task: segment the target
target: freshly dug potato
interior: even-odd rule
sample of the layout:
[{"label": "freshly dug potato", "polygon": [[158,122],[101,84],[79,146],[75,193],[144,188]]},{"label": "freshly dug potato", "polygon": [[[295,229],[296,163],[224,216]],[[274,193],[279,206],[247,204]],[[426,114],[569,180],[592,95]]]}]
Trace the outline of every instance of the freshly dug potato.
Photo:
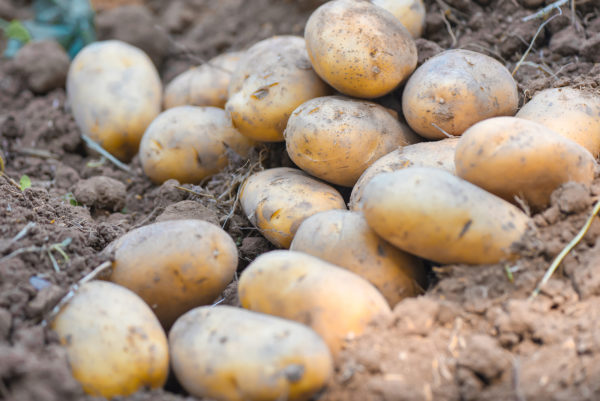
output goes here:
[{"label": "freshly dug potato", "polygon": [[103,148],[123,161],[129,161],[137,152],[140,141],[147,127],[161,111],[162,85],[157,71],[149,57],[140,49],[120,41],[112,40],[93,43],[87,46],[75,57],[70,66],[66,83],[68,99],[76,122],[82,132],[100,144]]},{"label": "freshly dug potato", "polygon": [[362,206],[362,199],[364,188],[373,177],[384,172],[390,172],[413,166],[441,168],[455,175],[454,155],[456,147],[458,143],[458,138],[447,138],[441,140],[429,142],[422,142],[400,148],[389,153],[375,161],[360,177],[354,186],[350,198],[349,206],[351,210],[356,211],[360,210]]},{"label": "freshly dug potato", "polygon": [[414,296],[420,293],[425,283],[425,276],[423,264],[418,258],[397,249],[382,239],[368,226],[364,217],[361,213],[342,210],[332,210],[318,213],[306,219],[300,226],[290,246],[290,250],[303,252],[352,271],[370,282],[380,291],[392,307],[406,297]]},{"label": "freshly dug potato", "polygon": [[248,178],[240,188],[239,197],[243,211],[249,219],[270,242],[279,247],[288,248],[297,229],[304,219],[318,212],[334,209],[346,209],[345,203],[341,195],[334,188],[311,177],[302,171],[297,169],[280,167],[266,170],[254,174]]},{"label": "freshly dug potato", "polygon": [[215,174],[227,166],[229,160],[227,152],[231,150],[244,158],[255,144],[255,142],[240,134],[233,125],[229,114],[222,109],[211,107],[179,106],[161,113],[152,123],[145,132],[140,145],[140,161],[145,174],[156,183],[161,183],[169,179],[176,179],[182,183],[198,183],[205,178]]},{"label": "freshly dug potato", "polygon": [[113,245],[115,252],[112,274],[110,280],[135,292],[151,307],[165,328],[169,328],[178,317],[192,308],[213,302],[233,278],[238,262],[238,255],[236,245],[228,234],[219,227],[201,220],[171,220],[143,226],[131,231],[116,241]]},{"label": "freshly dug potato", "polygon": [[363,196],[363,212],[370,227],[386,240],[405,251],[442,264],[458,263],[473,264],[496,263],[500,261],[518,258],[512,246],[523,237],[531,219],[515,206],[484,190],[441,169],[422,167],[412,167],[394,172],[377,175],[366,186]]},{"label": "freshly dug potato", "polygon": [[270,142],[283,141],[283,132],[292,111],[307,100],[329,94],[330,90],[312,69],[307,53],[304,39],[296,36],[276,36],[257,43],[249,49],[241,59],[231,78],[229,89],[229,98],[225,107],[231,114],[235,126],[242,134],[259,141]]},{"label": "freshly dug potato", "polygon": [[228,98],[228,88],[231,76],[236,67],[238,62],[243,54],[243,52],[233,52],[222,54],[213,58],[206,63],[188,70],[175,77],[165,88],[163,101],[165,109],[183,105],[204,106],[210,106],[224,108],[226,102]]},{"label": "freshly dug potato", "polygon": [[394,15],[410,33],[413,38],[417,38],[421,36],[424,30],[426,13],[425,7],[422,0],[369,0],[373,4],[382,7]]},{"label": "freshly dug potato", "polygon": [[244,308],[293,320],[308,325],[318,333],[325,341],[334,355],[340,351],[346,339],[362,333],[368,324],[377,318],[390,313],[390,309],[384,297],[367,281],[351,272],[304,253],[291,251],[273,251],[261,255],[251,263],[241,275],[238,290],[241,304]]},{"label": "freshly dug potato", "polygon": [[172,366],[178,380],[191,395],[200,398],[208,398],[220,401],[249,401],[308,400],[326,384],[333,371],[333,361],[328,347],[314,331],[307,327],[292,321],[228,306],[198,307],[178,319],[169,334],[169,342],[172,355]]},{"label": "freshly dug potato", "polygon": [[574,141],[586,148],[596,159],[600,153],[600,96],[572,88],[565,87],[563,88],[547,89],[538,93],[527,103],[521,109],[515,116],[537,122]]},{"label": "freshly dug potato", "polygon": [[479,121],[496,116],[512,116],[517,112],[518,98],[517,86],[509,71],[500,63],[489,56],[468,50],[456,49],[446,51],[431,58],[417,69],[407,82],[402,95],[402,109],[408,124],[419,134],[430,139],[441,139],[447,136],[442,130],[451,135],[459,136],[468,128]]},{"label": "freshly dug potato", "polygon": [[345,186],[352,186],[367,167],[384,155],[399,147],[420,141],[418,136],[392,116],[386,108],[375,103],[338,96],[329,96],[310,100],[300,106],[292,113],[284,133],[287,151],[292,161],[302,169],[312,175],[334,184]]},{"label": "freshly dug potato", "polygon": [[163,386],[167,378],[169,367],[169,353],[166,335],[156,317],[148,306],[137,295],[123,287],[105,281],[92,281],[82,285],[51,323],[51,327],[58,335],[61,343],[66,349],[73,376],[79,381],[87,394],[109,398],[120,395],[127,396],[145,387],[158,388]]},{"label": "freshly dug potato", "polygon": [[552,192],[565,182],[573,181],[589,185],[593,181],[596,162],[594,158],[585,148],[538,123],[514,117],[496,117],[477,123],[466,131],[461,138],[456,149],[455,161],[458,176],[510,202],[515,202],[515,197],[520,197],[535,210],[541,210],[549,204]]}]

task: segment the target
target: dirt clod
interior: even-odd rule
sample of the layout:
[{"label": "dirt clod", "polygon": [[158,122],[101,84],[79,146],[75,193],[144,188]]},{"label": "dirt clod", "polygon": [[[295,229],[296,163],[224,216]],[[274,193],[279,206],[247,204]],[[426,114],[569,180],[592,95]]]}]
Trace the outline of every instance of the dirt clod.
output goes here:
[{"label": "dirt clod", "polygon": [[45,93],[55,89],[64,87],[68,70],[70,64],[70,60],[66,52],[58,42],[51,40],[29,42],[17,54],[14,60],[15,68],[23,77],[30,90],[36,93]]},{"label": "dirt clod", "polygon": [[112,178],[103,176],[97,176],[84,180],[80,180],[72,189],[73,194],[77,202],[81,203],[89,207],[114,211],[120,210],[125,206],[126,190],[126,186],[121,182]]}]

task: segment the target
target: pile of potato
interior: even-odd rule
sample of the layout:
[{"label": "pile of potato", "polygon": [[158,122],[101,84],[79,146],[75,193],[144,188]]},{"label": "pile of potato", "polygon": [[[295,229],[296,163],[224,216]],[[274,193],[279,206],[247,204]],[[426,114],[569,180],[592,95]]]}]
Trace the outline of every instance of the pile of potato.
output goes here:
[{"label": "pile of potato", "polygon": [[[529,210],[539,212],[548,205],[551,193],[568,180],[590,185],[600,150],[600,98],[571,88],[550,89],[539,93],[519,110],[517,84],[504,66],[488,56],[467,50],[447,50],[418,66],[415,39],[424,31],[425,11],[421,0],[333,0],[319,7],[308,20],[304,37],[280,36],[260,41],[245,51],[221,55],[176,77],[164,90],[150,59],[139,50],[118,41],[101,42],[88,46],[74,60],[68,77],[68,93],[75,118],[82,131],[125,162],[138,152],[144,172],[157,184],[173,177],[184,183],[198,183],[226,167],[230,149],[244,157],[259,142],[285,142],[288,155],[298,168],[271,168],[251,175],[239,189],[240,204],[249,221],[279,250],[261,255],[242,272],[237,288],[242,308],[211,306],[236,275],[238,257],[235,243],[222,228],[199,220],[166,221],[137,228],[110,245],[115,256],[109,281],[85,283],[51,324],[67,348],[74,375],[89,394],[111,397],[165,384],[170,365],[177,379],[191,395],[219,400],[308,400],[328,383],[338,352],[374,320],[387,314],[402,299],[420,294],[427,285],[425,263],[491,264],[518,258],[522,237],[534,234]],[[378,103],[379,97],[401,89],[402,110],[390,110]],[[340,195],[340,187],[353,188],[349,200]]]}]

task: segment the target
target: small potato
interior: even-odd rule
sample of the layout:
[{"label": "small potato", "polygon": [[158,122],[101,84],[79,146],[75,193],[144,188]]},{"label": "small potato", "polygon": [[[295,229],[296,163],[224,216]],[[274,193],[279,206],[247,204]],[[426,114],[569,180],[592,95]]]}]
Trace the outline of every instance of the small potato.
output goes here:
[{"label": "small potato", "polygon": [[223,109],[228,98],[228,88],[231,76],[236,67],[238,62],[243,54],[243,52],[232,52],[220,55],[197,67],[192,68],[175,77],[166,87],[164,93],[164,108],[167,109],[178,106],[188,105],[199,106],[211,106]]},{"label": "small potato", "polygon": [[131,231],[119,239],[112,245],[115,252],[113,267],[110,280],[135,292],[150,305],[165,328],[169,328],[178,317],[192,308],[213,302],[233,278],[238,262],[238,255],[236,245],[228,234],[219,227],[201,220],[172,220],[147,225]]},{"label": "small potato", "polygon": [[317,75],[312,68],[306,52],[306,46],[303,38],[294,36],[276,36],[257,43],[249,49],[239,62],[231,78],[229,89],[229,99],[225,107],[231,114],[235,126],[244,135],[257,141],[272,142],[283,142],[283,132],[292,111],[307,100],[329,94],[330,89]]},{"label": "small potato", "polygon": [[305,31],[306,47],[313,67],[319,76],[340,92],[347,95],[362,98],[374,98],[382,96],[392,91],[412,73],[417,64],[417,53],[416,46],[410,34],[402,24],[389,12],[368,2],[362,2],[351,0],[334,0],[326,3],[313,12],[306,24]]},{"label": "small potato", "polygon": [[479,121],[496,116],[512,116],[517,112],[518,98],[517,86],[509,71],[500,63],[491,57],[473,51],[456,49],[443,52],[429,59],[415,71],[406,84],[402,97],[402,109],[408,124],[419,134],[430,139],[441,139],[446,137],[446,133],[457,136],[461,134],[468,128]]},{"label": "small potato", "polygon": [[68,99],[76,122],[82,132],[100,144],[103,148],[123,161],[129,161],[137,152],[140,141],[147,127],[160,112],[161,108],[162,85],[154,64],[142,50],[120,41],[112,40],[93,43],[85,47],[72,61],[68,74],[66,83]]},{"label": "small potato", "polygon": [[351,210],[356,211],[360,210],[362,206],[362,199],[364,188],[373,177],[384,172],[390,172],[413,166],[441,168],[455,175],[454,155],[456,147],[458,143],[458,138],[447,138],[441,140],[429,142],[422,142],[400,148],[391,152],[375,161],[368,169],[366,169],[354,186],[350,198],[349,206]]},{"label": "small potato", "polygon": [[455,161],[458,176],[510,202],[515,202],[515,197],[520,197],[535,210],[541,210],[549,204],[552,192],[565,182],[573,181],[589,185],[593,181],[596,162],[594,158],[585,148],[538,123],[514,117],[496,117],[477,123],[466,131],[461,138],[456,149]]},{"label": "small potato", "polygon": [[334,188],[311,177],[302,171],[297,169],[283,167],[270,169],[254,174],[247,179],[241,187],[239,197],[243,211],[249,219],[270,242],[279,247],[288,248],[297,229],[304,219],[318,212],[334,209],[346,209],[344,199]]},{"label": "small potato", "polygon": [[351,272],[304,253],[291,251],[273,251],[261,255],[251,263],[241,275],[238,290],[241,304],[244,308],[285,318],[305,324],[315,330],[326,342],[334,356],[341,350],[346,338],[361,334],[370,322],[379,317],[390,314],[390,309],[384,297],[367,281]]},{"label": "small potato", "polygon": [[418,136],[392,116],[386,108],[375,103],[338,96],[330,96],[310,100],[297,108],[289,119],[284,135],[286,142],[287,152],[294,163],[308,173],[331,183],[352,187],[366,168],[379,158],[400,146],[408,145],[419,141]]},{"label": "small potato", "polygon": [[515,259],[517,255],[512,245],[521,240],[532,220],[515,206],[488,192],[441,169],[422,167],[411,167],[394,172],[377,175],[366,186],[363,196],[363,212],[370,227],[386,240],[405,251],[442,264],[458,263],[473,264],[496,263],[500,261]]},{"label": "small potato", "polygon": [[169,367],[169,353],[166,335],[156,317],[148,306],[137,295],[123,287],[108,282],[92,281],[82,285],[51,323],[51,327],[58,335],[61,343],[66,349],[73,376],[79,381],[87,394],[109,398],[129,395],[145,387],[158,388],[163,386],[167,378]]},{"label": "small potato", "polygon": [[410,33],[413,38],[417,38],[422,35],[425,24],[426,10],[422,0],[370,0],[371,3],[385,9],[394,15]]},{"label": "small potato", "polygon": [[313,330],[295,322],[238,308],[225,306],[195,308],[178,319],[169,334],[169,342],[172,355],[172,366],[178,380],[191,395],[203,399],[208,398],[220,401],[275,401],[284,400],[295,401],[308,400],[326,384],[333,371],[333,361],[328,347]]},{"label": "small potato", "polygon": [[198,183],[205,178],[215,174],[227,166],[229,159],[226,151],[231,150],[244,158],[255,144],[255,142],[240,134],[233,125],[229,114],[222,109],[211,107],[179,106],[161,113],[152,123],[145,132],[140,145],[140,161],[145,174],[156,183],[161,183],[169,179],[176,179],[182,183]]},{"label": "small potato", "polygon": [[418,258],[397,249],[382,239],[368,226],[364,217],[361,213],[341,210],[332,210],[315,214],[305,220],[298,229],[289,250],[303,252],[352,271],[370,282],[379,290],[386,299],[391,307],[407,297],[415,296],[421,292],[425,281],[425,276],[423,264]]},{"label": "small potato", "polygon": [[520,109],[516,116],[517,117],[537,122],[573,141],[584,147],[596,158],[600,155],[600,96],[572,88],[565,87],[563,88],[547,89],[538,93]]}]

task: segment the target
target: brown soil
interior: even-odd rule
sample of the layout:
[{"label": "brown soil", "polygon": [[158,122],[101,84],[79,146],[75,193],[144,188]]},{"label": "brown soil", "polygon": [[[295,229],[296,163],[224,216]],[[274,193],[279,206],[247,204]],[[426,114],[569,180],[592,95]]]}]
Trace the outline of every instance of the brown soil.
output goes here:
[{"label": "brown soil", "polygon": [[[240,247],[240,270],[258,255],[272,249],[235,206],[235,193],[241,179],[253,169],[291,164],[281,145],[269,145],[257,150],[249,160],[232,160],[228,169],[200,186],[183,186],[204,195],[200,197],[177,188],[173,180],[157,187],[144,177],[136,158],[130,165],[132,172],[121,171],[95,154],[87,154],[67,104],[60,67],[63,60],[52,45],[30,48],[26,71],[15,62],[0,62],[0,145],[7,172],[0,182],[0,399],[27,401],[63,401],[88,399],[70,373],[66,356],[43,319],[75,282],[111,256],[102,252],[109,243],[134,227],[169,218],[196,217],[222,224]],[[400,303],[389,320],[376,322],[365,335],[349,342],[339,361],[334,380],[318,399],[331,400],[600,400],[600,222],[595,221],[586,237],[565,260],[560,270],[532,303],[526,300],[553,258],[581,228],[600,193],[600,177],[590,189],[570,184],[555,192],[550,208],[533,217],[542,235],[534,253],[512,265],[472,266],[432,266],[430,287],[423,296]],[[108,9],[100,16],[103,37],[126,38],[151,52],[166,82],[181,71],[223,51],[241,49],[274,34],[301,34],[308,15],[321,1],[252,0],[179,0],[168,2],[151,0],[119,2],[97,1]],[[533,38],[542,20],[520,21],[551,1],[535,0],[427,0],[427,33],[418,42],[420,62],[445,48],[459,47],[482,52],[499,59],[512,71]],[[547,87],[573,86],[600,93],[600,5],[594,0],[578,0],[575,16],[567,7],[541,31],[529,56],[516,73],[522,100]],[[173,379],[164,390],[143,391],[122,400],[191,400]],[[27,15],[27,1],[0,1],[1,16]],[[238,305],[234,283],[222,295],[225,303]],[[116,14],[112,3],[143,3]],[[22,191],[17,184],[22,175],[30,176],[33,186]],[[382,100],[387,106],[398,107],[397,93]],[[50,60],[56,60],[50,68],[37,68]],[[56,248],[62,246],[68,258],[63,258]]]}]

